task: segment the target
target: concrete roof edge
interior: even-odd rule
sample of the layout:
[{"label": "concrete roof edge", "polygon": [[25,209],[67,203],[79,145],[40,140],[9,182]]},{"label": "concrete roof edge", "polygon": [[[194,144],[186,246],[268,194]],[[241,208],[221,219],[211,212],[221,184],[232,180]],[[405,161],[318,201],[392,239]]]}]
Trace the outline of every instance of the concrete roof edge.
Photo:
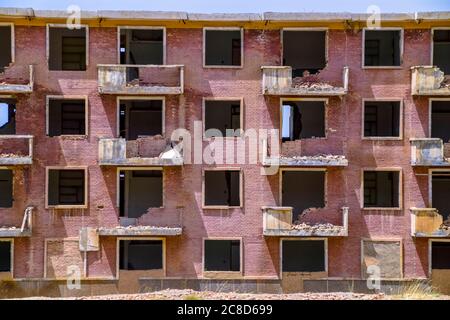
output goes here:
[{"label": "concrete roof edge", "polygon": [[[367,20],[371,14],[363,13],[335,12],[275,12],[253,13],[191,13],[179,11],[151,11],[125,10],[121,11],[117,10],[99,10],[95,11],[81,11],[81,19],[97,19],[101,18],[115,20],[160,20],[158,21],[171,20],[204,21],[246,21],[262,21],[267,20],[272,21],[285,22],[306,21],[316,22],[343,21],[347,20],[362,21]],[[22,8],[0,7],[0,17],[7,17],[16,18],[31,17],[57,19],[67,18],[70,14],[64,10],[35,10],[31,8]],[[404,21],[417,20],[440,21],[450,19],[450,11],[437,11],[433,12],[395,13],[381,13],[381,21]]]},{"label": "concrete roof edge", "polygon": [[260,14],[256,13],[188,13],[188,20],[191,21],[262,21],[264,17]]}]

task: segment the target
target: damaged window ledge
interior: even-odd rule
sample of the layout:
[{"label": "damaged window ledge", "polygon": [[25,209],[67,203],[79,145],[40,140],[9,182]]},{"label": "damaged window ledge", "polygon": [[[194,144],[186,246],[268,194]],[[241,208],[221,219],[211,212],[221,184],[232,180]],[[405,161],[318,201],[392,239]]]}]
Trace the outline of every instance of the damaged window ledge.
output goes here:
[{"label": "damaged window ledge", "polygon": [[220,205],[214,206],[210,206],[204,205],[203,204],[202,209],[207,210],[229,210],[238,209],[242,209],[242,206],[218,206]]},{"label": "damaged window ledge", "polygon": [[209,279],[212,278],[220,278],[229,279],[234,278],[238,279],[243,278],[243,275],[241,271],[203,271],[203,278]]},{"label": "damaged window ledge", "polygon": [[363,207],[362,210],[367,211],[401,211],[404,209],[400,207]]},{"label": "damaged window ledge", "polygon": [[401,66],[362,66],[362,69],[366,69],[371,70],[369,69],[378,70],[390,70],[388,69],[396,70],[403,69],[403,66],[399,65]]},{"label": "damaged window ledge", "polygon": [[58,136],[48,136],[51,138],[58,138],[58,137],[63,140],[86,140],[90,137],[87,135],[60,135]]},{"label": "damaged window ledge", "polygon": [[86,204],[84,205],[50,205],[46,206],[46,209],[88,209],[88,205]]},{"label": "damaged window ledge", "polygon": [[362,137],[362,140],[366,140],[368,141],[372,140],[375,141],[402,141],[403,139],[403,137],[395,136],[397,137],[384,137],[378,136],[380,137]]}]

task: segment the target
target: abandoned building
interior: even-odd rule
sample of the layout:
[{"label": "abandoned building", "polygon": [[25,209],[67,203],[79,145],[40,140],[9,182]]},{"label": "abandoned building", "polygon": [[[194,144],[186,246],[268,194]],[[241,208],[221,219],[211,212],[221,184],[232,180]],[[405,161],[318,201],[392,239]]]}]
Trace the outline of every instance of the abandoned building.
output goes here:
[{"label": "abandoned building", "polygon": [[[0,285],[1,297],[36,295],[67,296],[180,288],[264,292],[327,291],[350,289],[369,292],[366,279],[381,276],[381,290],[390,291],[416,279],[450,293],[450,59],[450,13],[381,14],[381,26],[375,29],[365,26],[368,15],[341,13],[194,14],[182,12],[111,11],[81,12],[81,25],[73,29],[66,26],[67,12],[0,8]],[[228,161],[224,164],[189,163],[182,147],[190,141],[172,141],[172,133],[181,128],[193,133],[197,121],[201,121],[201,151],[220,139],[234,144],[247,129],[278,129],[277,139],[261,138],[258,163]],[[279,167],[275,173],[267,174],[273,163]]]}]

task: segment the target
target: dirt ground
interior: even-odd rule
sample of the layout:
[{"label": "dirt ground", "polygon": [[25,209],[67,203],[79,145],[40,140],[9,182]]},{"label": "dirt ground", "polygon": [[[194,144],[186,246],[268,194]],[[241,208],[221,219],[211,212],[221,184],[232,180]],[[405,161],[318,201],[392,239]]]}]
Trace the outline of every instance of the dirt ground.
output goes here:
[{"label": "dirt ground", "polygon": [[151,293],[129,294],[119,294],[96,296],[88,296],[68,298],[31,297],[26,299],[64,299],[87,300],[380,300],[403,299],[441,299],[450,300],[450,296],[443,296],[435,295],[411,297],[405,296],[390,296],[382,294],[370,294],[348,293],[339,292],[333,293],[303,293],[281,294],[259,294],[237,293],[229,293],[204,291],[200,292],[192,290],[179,290],[171,289]]}]

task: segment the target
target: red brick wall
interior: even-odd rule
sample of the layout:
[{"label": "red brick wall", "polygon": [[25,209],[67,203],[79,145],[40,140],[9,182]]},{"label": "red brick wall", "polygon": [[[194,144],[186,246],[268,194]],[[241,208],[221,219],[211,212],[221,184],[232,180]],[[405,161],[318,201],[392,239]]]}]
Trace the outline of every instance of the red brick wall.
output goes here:
[{"label": "red brick wall", "polygon": [[[357,33],[331,30],[329,34],[328,51],[328,65],[321,75],[326,80],[340,84],[343,66],[350,66],[350,92],[342,98],[330,98],[327,111],[328,139],[305,141],[301,149],[309,154],[322,153],[345,154],[350,164],[345,169],[329,169],[327,181],[327,207],[319,218],[315,213],[310,215],[311,221],[327,220],[336,223],[341,221],[340,206],[349,206],[349,237],[341,239],[329,239],[329,275],[333,277],[361,277],[360,256],[361,238],[376,237],[402,237],[404,244],[404,277],[425,277],[428,268],[427,241],[411,239],[409,207],[427,205],[427,177],[416,176],[410,164],[409,138],[427,136],[428,102],[425,98],[412,98],[410,91],[410,66],[430,63],[430,30],[406,30],[402,68],[393,70],[361,70],[361,32]],[[45,56],[45,27],[16,26],[16,65],[35,64],[35,91],[30,95],[19,95],[17,107],[17,133],[35,135],[34,161],[32,166],[16,170],[14,209],[0,209],[0,224],[12,224],[19,225],[26,205],[36,206],[32,239],[15,239],[15,276],[19,278],[38,278],[43,276],[44,242],[46,238],[76,237],[82,226],[95,226],[113,227],[118,224],[118,211],[116,207],[116,168],[100,168],[97,163],[98,137],[116,137],[116,101],[114,96],[99,95],[97,89],[97,63],[116,63],[116,28],[90,28],[89,66],[86,72],[48,71]],[[279,205],[279,175],[267,176],[260,175],[260,165],[231,165],[241,167],[244,173],[244,205],[242,209],[222,210],[202,210],[202,169],[215,166],[186,165],[181,168],[165,169],[164,209],[154,210],[156,215],[166,214],[170,219],[182,212],[183,236],[167,239],[167,277],[200,277],[202,273],[202,238],[207,237],[242,237],[244,245],[243,275],[276,277],[279,270],[279,239],[262,236],[262,220],[261,205]],[[185,64],[185,94],[180,97],[166,97],[166,138],[175,128],[184,127],[193,131],[195,121],[202,121],[202,97],[244,97],[244,128],[280,128],[279,98],[261,95],[261,65],[280,65],[280,32],[276,30],[244,30],[244,67],[240,69],[214,69],[202,68],[202,29],[168,29],[167,31],[167,64]],[[84,165],[89,166],[89,208],[81,214],[54,213],[44,208],[45,166]],[[89,101],[89,136],[81,140],[45,136],[45,97],[50,94],[88,95]],[[403,178],[403,210],[361,211],[360,206],[361,168],[376,166],[401,167]],[[400,141],[361,141],[361,114],[363,98],[394,98],[403,100],[404,139]],[[88,275],[94,277],[115,277],[116,259],[116,239],[112,237],[101,238],[101,251],[88,253]]]}]

